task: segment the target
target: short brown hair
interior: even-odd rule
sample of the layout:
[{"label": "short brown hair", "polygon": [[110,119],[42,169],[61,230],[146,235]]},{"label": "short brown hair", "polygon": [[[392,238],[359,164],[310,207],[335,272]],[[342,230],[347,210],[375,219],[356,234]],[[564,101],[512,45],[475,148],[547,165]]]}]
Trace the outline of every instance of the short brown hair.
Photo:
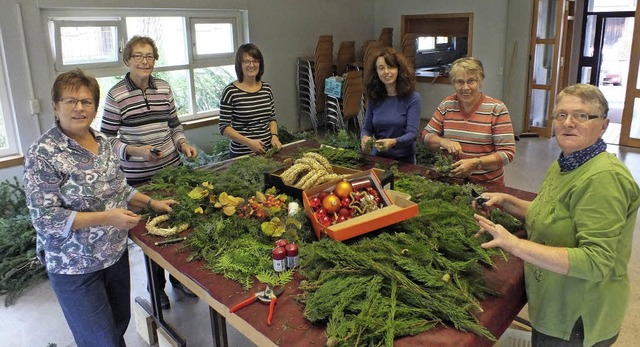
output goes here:
[{"label": "short brown hair", "polygon": [[[607,114],[609,110],[608,102],[600,89],[592,85],[588,84],[574,84],[566,87],[558,94],[555,100],[555,105],[557,105],[563,97],[568,95],[575,96],[579,98],[584,102],[591,103],[596,106],[599,110],[600,114],[606,118]],[[555,113],[555,106],[554,111]]]},{"label": "short brown hair", "polygon": [[264,61],[263,56],[261,52],[257,46],[251,43],[247,43],[240,46],[236,52],[235,61],[235,69],[237,76],[239,82],[243,82],[244,76],[242,69],[242,63],[243,57],[245,53],[247,54],[260,63],[258,72],[256,76],[256,80],[260,81],[262,76],[264,72]]},{"label": "short brown hair", "polygon": [[473,57],[465,57],[457,59],[453,62],[450,71],[450,78],[452,83],[453,83],[458,70],[464,70],[467,74],[471,75],[476,74],[480,80],[484,80],[485,76],[483,65],[481,61]]},{"label": "short brown hair", "polygon": [[52,100],[54,103],[61,100],[63,90],[68,89],[75,91],[83,86],[88,88],[92,95],[97,108],[100,97],[100,88],[96,79],[92,76],[86,74],[81,69],[77,68],[58,75],[52,87],[51,92]]},{"label": "short brown hair", "polygon": [[123,61],[126,62],[131,58],[132,52],[134,46],[140,44],[146,44],[151,46],[153,50],[153,54],[156,61],[159,57],[158,49],[153,39],[149,37],[145,36],[141,36],[135,35],[126,43],[122,55]]}]

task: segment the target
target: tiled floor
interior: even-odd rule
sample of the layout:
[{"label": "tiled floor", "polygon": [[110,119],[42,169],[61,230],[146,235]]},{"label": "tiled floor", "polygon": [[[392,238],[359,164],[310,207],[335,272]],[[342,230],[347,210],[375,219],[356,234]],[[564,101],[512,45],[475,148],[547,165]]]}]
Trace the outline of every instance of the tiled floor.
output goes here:
[{"label": "tiled floor", "polygon": [[[0,307],[0,346],[25,347],[45,347],[55,343],[58,347],[75,346],[69,330],[47,280],[27,292],[13,307]],[[517,153],[515,161],[506,168],[506,182],[508,186],[536,192],[543,179],[546,168],[558,157],[559,149],[554,139],[532,138],[522,138],[517,144]],[[165,311],[165,317],[187,340],[189,346],[211,346],[212,342],[207,305],[198,299],[186,297],[168,287],[167,292],[172,301],[172,306],[170,310]],[[616,346],[628,347],[637,346],[640,338],[640,234],[634,240],[632,257],[629,266],[631,284],[631,301],[621,333]],[[147,297],[145,276],[142,253],[138,247],[132,245],[130,257],[132,278],[132,304],[136,296]],[[640,150],[609,145],[608,150],[618,155],[632,171],[636,181],[640,182]],[[137,335],[133,320],[126,334],[126,340],[129,347],[140,347],[148,345]],[[230,326],[228,333],[230,346],[254,346],[247,340]],[[526,308],[520,315],[526,319]],[[635,232],[640,233],[640,223]]]}]

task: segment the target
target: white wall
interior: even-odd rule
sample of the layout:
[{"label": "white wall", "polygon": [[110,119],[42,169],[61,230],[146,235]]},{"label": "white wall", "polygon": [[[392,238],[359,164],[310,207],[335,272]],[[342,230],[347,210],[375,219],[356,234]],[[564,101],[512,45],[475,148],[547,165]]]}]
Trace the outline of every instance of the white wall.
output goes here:
[{"label": "white wall", "polygon": [[[375,30],[378,34],[383,27],[394,27],[394,46],[399,46],[401,30],[401,16],[409,14],[474,13],[473,40],[472,55],[482,61],[485,69],[486,78],[483,84],[483,93],[502,100],[509,108],[515,133],[519,134],[523,131],[524,113],[526,97],[531,20],[533,0],[496,0],[476,1],[450,0],[446,2],[435,0],[399,0],[393,1],[375,0]],[[435,84],[423,82],[418,84],[418,90],[422,96],[422,118],[430,118],[438,103],[445,97],[453,93],[453,88],[447,84]]]},{"label": "white wall", "polygon": [[[327,1],[295,0],[185,0],[181,1],[169,0],[109,0],[97,1],[75,0],[3,0],[0,4],[0,29],[5,42],[7,69],[16,117],[23,136],[22,151],[26,150],[39,134],[51,126],[53,119],[50,101],[50,89],[55,76],[47,49],[47,32],[42,23],[40,10],[50,8],[168,8],[239,9],[248,10],[250,40],[260,47],[265,57],[265,72],[263,79],[271,84],[276,98],[276,113],[280,123],[290,129],[298,129],[298,121],[295,84],[295,65],[297,56],[313,56],[318,35],[333,34],[336,52],[341,40],[355,40],[358,46],[363,40],[371,38],[374,26],[373,5],[367,0],[333,0]],[[187,137],[199,147],[208,149],[219,136],[217,125],[187,131]],[[41,101],[42,111],[41,116],[29,116],[30,89],[26,76],[31,72],[35,97]],[[22,29],[19,24],[17,4],[21,5],[28,55],[28,64],[21,48]],[[22,166],[8,169],[0,169],[0,181],[16,175],[21,176]],[[302,121],[302,127],[308,128],[311,123]]]},{"label": "white wall", "polygon": [[[276,112],[280,123],[290,129],[298,129],[298,122],[295,83],[295,65],[297,56],[313,56],[317,37],[326,34],[334,34],[334,49],[336,52],[341,40],[356,40],[357,50],[364,40],[377,38],[382,27],[394,27],[394,45],[399,46],[402,14],[451,13],[474,12],[473,44],[472,51],[474,56],[482,60],[485,66],[486,77],[483,90],[486,94],[504,100],[511,111],[516,134],[521,132],[526,86],[531,8],[533,0],[496,0],[474,1],[450,0],[446,2],[434,0],[329,0],[325,1],[307,0],[184,0],[180,2],[173,0],[106,0],[91,2],[84,0],[2,0],[0,11],[0,28],[5,44],[7,71],[18,125],[23,133],[22,149],[26,150],[42,131],[52,125],[52,115],[50,101],[50,88],[55,78],[47,48],[47,33],[42,24],[40,9],[53,8],[170,8],[241,9],[248,10],[250,40],[260,47],[265,57],[265,80],[272,85],[276,98]],[[449,84],[419,83],[418,90],[422,96],[423,117],[428,119],[441,99],[454,92]],[[200,147],[208,150],[219,136],[217,125],[187,131],[188,139]],[[43,113],[39,116],[29,116],[30,85],[26,76],[31,73],[35,97],[40,100]],[[17,13],[17,4],[21,4],[28,57],[23,56],[21,42],[22,31]],[[0,181],[21,174],[22,167],[0,169]],[[515,41],[517,45],[516,61],[510,61]],[[310,128],[310,122],[302,120],[301,128]],[[498,74],[501,67],[504,75]]]}]

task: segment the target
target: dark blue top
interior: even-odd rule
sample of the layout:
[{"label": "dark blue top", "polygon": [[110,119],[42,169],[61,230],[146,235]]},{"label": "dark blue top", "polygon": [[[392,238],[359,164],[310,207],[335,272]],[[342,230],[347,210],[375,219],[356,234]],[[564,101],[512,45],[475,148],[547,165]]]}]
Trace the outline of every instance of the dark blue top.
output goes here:
[{"label": "dark blue top", "polygon": [[382,100],[377,102],[369,101],[365,115],[365,120],[361,133],[361,137],[366,136],[372,136],[376,139],[395,138],[397,142],[396,146],[384,152],[379,152],[373,147],[373,154],[379,156],[390,158],[401,161],[415,163],[416,147],[416,140],[420,120],[421,104],[421,98],[418,92],[414,91],[411,95],[403,98],[396,96],[389,96]]}]

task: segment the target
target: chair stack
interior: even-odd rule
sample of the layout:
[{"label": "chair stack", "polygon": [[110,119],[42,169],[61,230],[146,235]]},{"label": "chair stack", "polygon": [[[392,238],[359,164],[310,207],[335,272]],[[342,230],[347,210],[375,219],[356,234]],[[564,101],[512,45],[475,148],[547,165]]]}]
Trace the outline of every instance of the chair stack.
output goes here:
[{"label": "chair stack", "polygon": [[336,68],[336,74],[339,76],[343,74],[347,71],[347,67],[349,63],[355,62],[355,41],[342,41],[340,44],[337,55]]},{"label": "chair stack", "polygon": [[308,116],[316,134],[319,124],[317,116],[316,101],[316,92],[313,74],[313,60],[308,58],[297,58],[297,76],[296,85],[298,93],[298,103],[299,117]]},{"label": "chair stack", "polygon": [[316,109],[318,113],[324,112],[325,102],[325,96],[324,91],[325,83],[325,79],[332,75],[333,67],[333,35],[323,35],[319,37],[314,58],[314,79],[316,94]]},{"label": "chair stack", "polygon": [[385,48],[380,41],[371,41],[365,48],[363,56],[363,77],[366,82],[370,70],[370,66],[374,65],[374,60],[379,52],[385,49]]},{"label": "chair stack", "polygon": [[393,28],[389,27],[385,27],[387,28],[382,28],[378,41],[382,43],[384,47],[393,47]]},{"label": "chair stack", "polygon": [[327,119],[327,123],[332,125],[333,130],[342,129],[348,129],[348,121],[353,119],[358,129],[364,124],[363,95],[364,89],[362,77],[362,71],[356,70],[343,74],[344,79],[342,89],[342,96],[339,98],[327,95],[327,105],[326,109]]},{"label": "chair stack", "polygon": [[417,50],[416,43],[416,34],[410,33],[405,33],[402,37],[402,53],[406,58],[411,68],[415,70],[415,62],[416,48]]},{"label": "chair stack", "polygon": [[298,95],[299,118],[307,114],[316,133],[318,132],[318,127],[324,123],[321,116],[325,109],[325,105],[324,82],[327,77],[331,76],[333,67],[333,35],[321,35],[318,39],[314,56],[312,57],[301,57],[297,59],[297,77],[296,84]]}]

